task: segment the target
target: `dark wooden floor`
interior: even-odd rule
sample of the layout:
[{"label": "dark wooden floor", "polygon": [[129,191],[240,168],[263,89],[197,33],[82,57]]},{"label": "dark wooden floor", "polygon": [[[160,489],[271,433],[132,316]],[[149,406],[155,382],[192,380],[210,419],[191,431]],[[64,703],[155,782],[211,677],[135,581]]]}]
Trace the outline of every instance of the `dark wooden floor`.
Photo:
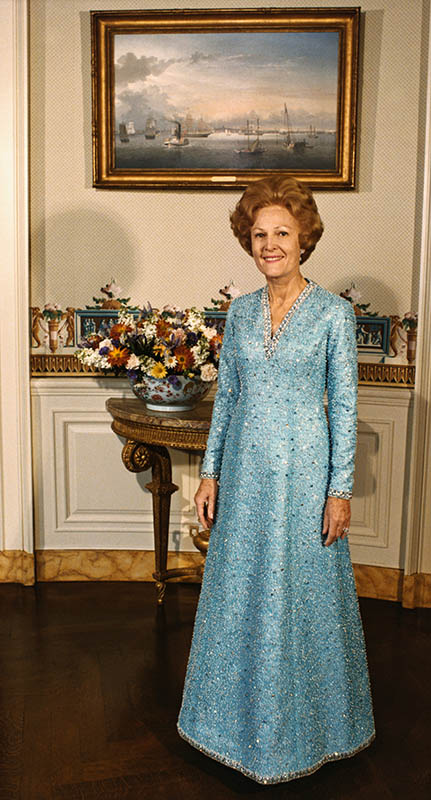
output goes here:
[{"label": "dark wooden floor", "polygon": [[276,786],[262,786],[200,754],[180,739],[175,729],[198,592],[196,585],[169,585],[164,609],[156,608],[151,583],[44,583],[34,588],[0,584],[0,800],[84,800],[88,798],[174,800],[228,800],[232,798],[275,798],[331,800],[429,800],[431,793],[430,741],[431,697],[431,609],[404,610],[396,603],[364,599],[360,601],[367,643],[377,729],[377,740],[366,750],[352,758],[325,765],[313,775]]}]

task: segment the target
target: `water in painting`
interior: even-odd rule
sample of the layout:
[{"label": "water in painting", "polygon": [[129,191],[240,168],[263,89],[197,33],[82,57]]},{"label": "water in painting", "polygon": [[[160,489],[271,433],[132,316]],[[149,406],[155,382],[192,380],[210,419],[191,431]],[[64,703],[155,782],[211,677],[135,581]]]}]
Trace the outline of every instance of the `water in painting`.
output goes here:
[{"label": "water in painting", "polygon": [[155,34],[116,34],[115,39],[115,165],[118,169],[239,171],[244,170],[334,170],[336,166],[339,37],[337,32]]}]

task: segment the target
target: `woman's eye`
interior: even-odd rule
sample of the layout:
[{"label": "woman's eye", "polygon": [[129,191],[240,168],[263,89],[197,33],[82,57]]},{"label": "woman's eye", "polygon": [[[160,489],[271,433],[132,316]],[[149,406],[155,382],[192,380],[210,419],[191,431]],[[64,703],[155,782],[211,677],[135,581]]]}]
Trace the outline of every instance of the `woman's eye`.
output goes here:
[{"label": "woman's eye", "polygon": [[280,236],[284,237],[288,236],[288,232],[286,231],[280,231]]},{"label": "woman's eye", "polygon": [[264,234],[259,232],[254,234],[255,238],[261,238],[265,235]]}]

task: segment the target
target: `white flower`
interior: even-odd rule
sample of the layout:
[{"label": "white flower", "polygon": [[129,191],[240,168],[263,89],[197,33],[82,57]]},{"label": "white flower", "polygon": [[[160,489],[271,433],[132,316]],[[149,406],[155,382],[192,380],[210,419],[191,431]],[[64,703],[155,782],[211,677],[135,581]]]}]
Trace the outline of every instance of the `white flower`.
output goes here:
[{"label": "white flower", "polygon": [[216,336],[217,334],[217,330],[213,327],[204,327],[202,330],[203,335],[207,338],[206,339],[210,340]]},{"label": "white flower", "polygon": [[176,357],[172,355],[166,354],[164,357],[164,363],[166,367],[173,368],[175,367],[177,363],[177,359]]},{"label": "white flower", "polygon": [[115,279],[111,279],[111,283],[107,284],[101,291],[102,291],[107,294],[112,294],[112,297],[115,298],[119,297],[123,292],[123,289],[117,285]]},{"label": "white flower", "polygon": [[141,363],[140,360],[137,355],[132,353],[129,358],[126,364],[126,369],[129,370],[134,369],[140,367]]},{"label": "white flower", "polygon": [[347,294],[355,304],[357,302],[361,299],[362,294],[359,290],[355,288],[354,284],[353,283],[351,287],[348,291]]},{"label": "white flower", "polygon": [[214,365],[210,363],[204,364],[201,368],[201,377],[203,381],[212,381],[217,379],[218,372]]},{"label": "white flower", "polygon": [[106,338],[99,343],[99,350],[102,348],[107,347],[111,350],[113,348],[112,341],[108,338]]},{"label": "white flower", "polygon": [[205,325],[204,317],[203,314],[191,308],[188,312],[185,324],[192,332],[197,332],[202,329],[202,325]]},{"label": "white flower", "polygon": [[155,359],[154,359],[149,356],[142,356],[141,359],[141,368],[147,375],[151,375],[151,371],[155,365],[156,363]]},{"label": "white flower", "polygon": [[207,348],[202,348],[198,345],[191,347],[190,349],[192,354],[193,354],[195,365],[198,366],[205,363],[208,357],[208,352]]},{"label": "white flower", "polygon": [[129,326],[133,328],[135,324],[134,316],[124,309],[120,309],[118,315],[118,322],[125,325]]},{"label": "white flower", "polygon": [[142,325],[141,329],[146,338],[149,339],[155,338],[157,334],[156,325],[152,323],[146,322]]},{"label": "white flower", "polygon": [[57,304],[49,303],[44,305],[44,310],[47,311],[60,311],[61,309],[59,305]]},{"label": "white flower", "polygon": [[241,295],[242,294],[241,290],[234,286],[233,282],[231,282],[228,287],[228,291],[230,296],[232,299],[237,297]]}]

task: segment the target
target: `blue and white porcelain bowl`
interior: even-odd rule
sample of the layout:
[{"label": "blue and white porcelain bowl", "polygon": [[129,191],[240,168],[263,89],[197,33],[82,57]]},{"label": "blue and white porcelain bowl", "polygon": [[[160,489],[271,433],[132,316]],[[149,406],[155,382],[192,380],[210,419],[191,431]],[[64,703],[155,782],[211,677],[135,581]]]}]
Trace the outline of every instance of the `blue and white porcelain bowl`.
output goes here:
[{"label": "blue and white porcelain bowl", "polygon": [[212,381],[204,381],[200,378],[190,378],[175,375],[162,378],[155,378],[140,374],[136,376],[129,375],[129,380],[134,394],[140,399],[144,401],[149,410],[169,412],[187,411],[192,409],[209,391],[213,383]]}]

